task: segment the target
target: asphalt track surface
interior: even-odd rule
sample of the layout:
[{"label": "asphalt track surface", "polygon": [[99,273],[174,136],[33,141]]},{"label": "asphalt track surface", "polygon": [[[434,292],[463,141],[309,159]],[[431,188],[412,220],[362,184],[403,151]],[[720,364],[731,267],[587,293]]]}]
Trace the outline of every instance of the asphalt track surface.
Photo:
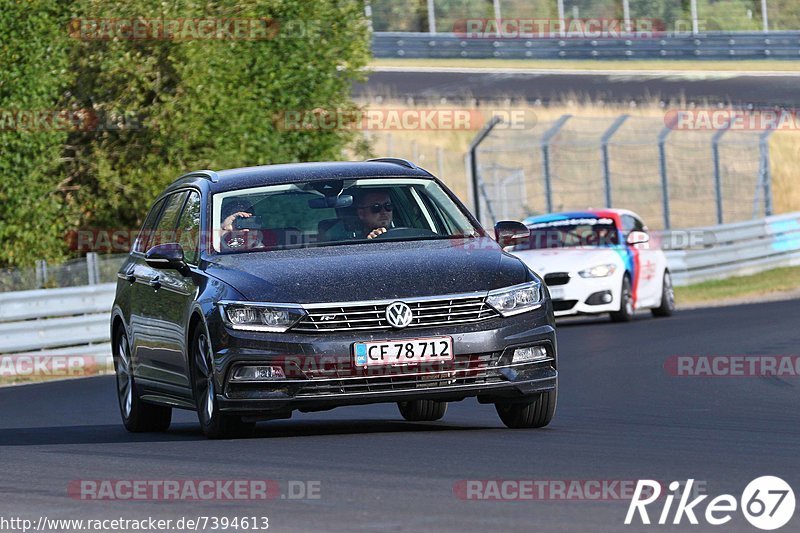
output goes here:
[{"label": "asphalt track surface", "polygon": [[[442,422],[404,423],[393,404],[353,407],[258,424],[257,438],[211,442],[202,437],[193,412],[177,412],[169,433],[129,435],[119,423],[113,376],[0,389],[0,517],[55,518],[174,518],[200,516],[269,516],[271,531],[748,531],[756,531],[739,512],[726,526],[642,526],[623,526],[628,501],[464,501],[454,496],[454,483],[466,479],[607,480],[703,480],[710,495],[729,493],[737,498],[750,480],[763,475],[778,475],[800,490],[800,378],[673,378],[664,369],[664,361],[672,355],[799,354],[798,300],[678,312],[670,319],[651,319],[648,313],[625,325],[593,319],[559,324],[560,396],[556,418],[543,430],[510,430],[503,428],[492,407],[469,401],[453,404]],[[321,498],[310,500],[180,502],[80,501],[67,496],[68,482],[81,479],[272,479],[284,485],[290,480],[319,480]],[[798,514],[782,531],[798,531]],[[650,514],[656,520],[660,506]]]},{"label": "asphalt track surface", "polygon": [[752,105],[761,108],[776,106],[795,107],[800,106],[799,78],[797,73],[739,74],[727,72],[601,72],[561,72],[551,71],[515,72],[510,69],[491,71],[470,70],[438,72],[434,69],[396,70],[386,68],[370,73],[367,83],[354,86],[354,96],[379,96],[437,101],[442,97],[459,100],[474,98],[480,100],[495,100],[508,97],[524,99],[531,102],[538,100],[544,103],[559,102],[571,99],[614,102],[649,102],[656,101],[697,103],[728,103],[740,106]]}]

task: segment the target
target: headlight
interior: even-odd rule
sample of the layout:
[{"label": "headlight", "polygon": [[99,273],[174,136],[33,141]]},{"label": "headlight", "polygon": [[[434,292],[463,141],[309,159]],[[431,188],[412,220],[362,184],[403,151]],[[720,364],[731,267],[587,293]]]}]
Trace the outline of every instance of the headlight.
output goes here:
[{"label": "headlight", "polygon": [[591,268],[580,271],[579,275],[584,278],[592,278],[607,277],[613,275],[616,270],[616,265],[612,264],[604,264],[600,265],[597,265]]},{"label": "headlight", "polygon": [[225,324],[233,329],[254,331],[275,332],[285,332],[306,314],[301,307],[284,304],[268,304],[236,302],[220,302],[221,313]]},{"label": "headlight", "polygon": [[540,306],[542,302],[543,294],[542,288],[539,282],[534,281],[502,289],[490,291],[485,302],[498,311],[503,316],[510,316],[532,310]]}]

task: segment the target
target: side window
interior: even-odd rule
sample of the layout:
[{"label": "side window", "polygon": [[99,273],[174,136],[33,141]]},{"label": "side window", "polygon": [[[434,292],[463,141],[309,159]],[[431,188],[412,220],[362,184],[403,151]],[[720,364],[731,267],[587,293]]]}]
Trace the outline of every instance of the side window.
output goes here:
[{"label": "side window", "polygon": [[172,194],[168,197],[160,218],[158,222],[152,239],[148,246],[151,247],[162,244],[172,243],[176,242],[176,228],[179,217],[185,201],[189,193],[187,191]]},{"label": "side window", "polygon": [[176,242],[180,243],[184,251],[186,260],[188,263],[196,265],[199,258],[199,243],[200,229],[201,207],[200,195],[193,191],[189,195],[177,226],[178,233]]},{"label": "side window", "polygon": [[623,230],[626,235],[632,231],[647,231],[642,221],[630,215],[622,215],[622,220]]},{"label": "side window", "polygon": [[164,203],[163,198],[153,206],[145,220],[145,221],[133,247],[134,251],[144,253],[149,249],[148,243],[152,240],[156,222]]}]

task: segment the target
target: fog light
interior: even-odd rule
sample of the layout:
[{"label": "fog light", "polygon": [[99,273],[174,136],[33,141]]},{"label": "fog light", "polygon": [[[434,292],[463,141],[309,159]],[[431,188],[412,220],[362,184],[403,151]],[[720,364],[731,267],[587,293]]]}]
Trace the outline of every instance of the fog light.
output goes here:
[{"label": "fog light", "polygon": [[512,359],[512,363],[530,362],[547,358],[547,352],[545,348],[541,346],[534,346],[515,349]]},{"label": "fog light", "polygon": [[238,368],[234,374],[232,380],[239,381],[259,381],[279,379],[284,379],[285,375],[283,369],[277,366],[244,366]]}]

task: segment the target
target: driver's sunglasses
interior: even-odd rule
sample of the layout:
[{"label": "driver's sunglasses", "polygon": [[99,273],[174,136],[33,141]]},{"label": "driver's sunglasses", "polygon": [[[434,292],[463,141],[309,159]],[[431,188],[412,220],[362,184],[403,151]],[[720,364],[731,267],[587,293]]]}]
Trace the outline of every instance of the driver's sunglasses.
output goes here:
[{"label": "driver's sunglasses", "polygon": [[370,209],[373,214],[377,214],[384,210],[388,212],[392,212],[393,208],[393,204],[391,202],[387,202],[382,204],[378,203],[366,206],[361,206],[360,209]]}]

